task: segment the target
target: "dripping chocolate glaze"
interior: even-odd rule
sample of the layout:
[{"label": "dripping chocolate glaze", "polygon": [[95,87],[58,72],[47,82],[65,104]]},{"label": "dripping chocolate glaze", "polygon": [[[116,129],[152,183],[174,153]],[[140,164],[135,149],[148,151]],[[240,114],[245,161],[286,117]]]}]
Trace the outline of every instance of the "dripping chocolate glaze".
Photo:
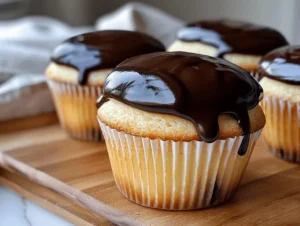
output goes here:
[{"label": "dripping chocolate glaze", "polygon": [[163,44],[157,40],[147,35],[138,32],[115,30],[108,30],[104,31],[91,32],[73,37],[60,44],[54,51],[51,59],[56,63],[72,67],[78,70],[79,74],[79,83],[83,85],[86,84],[88,75],[92,71],[100,69],[114,68],[116,66],[125,59],[135,56],[143,54],[161,51],[165,50]]},{"label": "dripping chocolate glaze", "polygon": [[239,21],[227,20],[215,20],[210,21],[202,21],[189,24],[178,32],[178,38],[183,41],[198,41],[218,48],[216,57],[223,57],[227,53],[239,53],[255,55],[264,55],[268,52],[276,48],[287,45],[288,43],[284,37],[277,31],[273,29]]},{"label": "dripping chocolate glaze", "polygon": [[262,58],[260,64],[259,73],[260,79],[263,77],[267,77],[287,83],[292,84],[300,84],[300,46],[286,46],[274,50],[270,52]]},{"label": "dripping chocolate glaze", "polygon": [[98,101],[98,107],[111,98],[115,99],[129,105],[146,111],[176,115],[189,120],[194,124],[200,138],[207,142],[214,142],[219,136],[218,117],[223,114],[230,114],[237,119],[245,135],[239,151],[240,156],[245,154],[248,146],[250,134],[250,126],[248,110],[253,108],[258,104],[260,96],[262,92],[262,88],[249,73],[225,60],[196,54],[180,52],[160,52],[134,57],[125,61],[118,65],[106,79],[104,87],[104,92]]}]

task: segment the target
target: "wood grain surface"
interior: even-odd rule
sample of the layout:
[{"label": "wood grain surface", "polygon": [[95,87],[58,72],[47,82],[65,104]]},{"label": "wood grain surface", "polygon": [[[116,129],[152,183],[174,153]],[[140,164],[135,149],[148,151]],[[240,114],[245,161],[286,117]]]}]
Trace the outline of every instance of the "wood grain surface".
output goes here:
[{"label": "wood grain surface", "polygon": [[50,113],[46,113],[39,115],[29,116],[25,118],[22,118],[4,121],[0,121],[0,134],[27,129],[45,126],[48,125],[58,122],[58,118],[56,112],[48,112]]},{"label": "wood grain surface", "polygon": [[78,225],[110,225],[109,221],[121,225],[209,225],[213,226],[222,225],[300,225],[300,166],[278,159],[267,151],[262,141],[259,142],[255,149],[240,186],[232,199],[224,205],[209,209],[194,211],[185,211],[177,212],[156,210],[142,207],[131,202],[124,198],[117,189],[113,179],[108,157],[104,143],[88,143],[69,139],[57,124],[38,128],[8,133],[0,135],[0,164],[5,170],[0,170],[0,182],[41,205],[42,199],[46,202],[43,206],[62,216]]}]

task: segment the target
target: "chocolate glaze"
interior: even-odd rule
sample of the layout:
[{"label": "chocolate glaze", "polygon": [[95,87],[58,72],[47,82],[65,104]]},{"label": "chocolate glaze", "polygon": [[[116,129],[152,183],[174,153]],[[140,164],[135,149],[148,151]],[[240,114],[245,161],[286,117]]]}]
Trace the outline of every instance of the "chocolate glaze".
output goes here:
[{"label": "chocolate glaze", "polygon": [[108,30],[104,31],[91,32],[73,37],[60,44],[54,51],[51,59],[56,63],[73,67],[79,71],[79,83],[83,85],[86,84],[88,75],[91,71],[108,68],[113,68],[126,59],[135,56],[143,54],[161,51],[165,50],[163,44],[157,40],[147,35],[138,32],[115,30]]},{"label": "chocolate glaze", "polygon": [[227,53],[239,53],[255,55],[264,55],[268,52],[274,49],[288,44],[285,38],[277,31],[273,29],[239,21],[227,20],[215,20],[210,21],[205,21],[195,22],[187,25],[187,27],[181,29],[178,34],[178,38],[183,41],[198,41],[218,48],[217,55],[216,57],[223,57]]},{"label": "chocolate glaze", "polygon": [[286,46],[274,50],[270,52],[262,58],[260,65],[259,73],[260,79],[265,76],[266,77],[277,80],[287,83],[292,84],[300,84],[300,46]]},{"label": "chocolate glaze", "polygon": [[225,60],[202,55],[182,52],[160,52],[134,57],[125,61],[118,65],[106,79],[104,87],[104,94],[98,99],[98,107],[111,98],[113,98],[131,106],[148,111],[176,115],[189,120],[194,124],[200,138],[207,142],[214,142],[219,136],[218,117],[223,114],[230,114],[237,119],[245,135],[239,151],[240,156],[245,154],[248,146],[250,134],[250,126],[248,110],[253,108],[258,104],[260,96],[262,92],[262,88],[249,73]]}]

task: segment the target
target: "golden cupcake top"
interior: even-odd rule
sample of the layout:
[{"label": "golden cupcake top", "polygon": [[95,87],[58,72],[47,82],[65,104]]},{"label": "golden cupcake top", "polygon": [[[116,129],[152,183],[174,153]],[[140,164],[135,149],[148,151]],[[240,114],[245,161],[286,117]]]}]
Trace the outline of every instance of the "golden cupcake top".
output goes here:
[{"label": "golden cupcake top", "polygon": [[104,31],[97,31],[79,35],[66,40],[55,49],[51,58],[53,62],[60,65],[69,66],[78,70],[79,75],[78,80],[79,84],[83,85],[87,83],[88,75],[93,71],[101,69],[108,69],[113,68],[126,59],[135,56],[143,54],[161,51],[165,50],[163,44],[157,40],[145,34],[131,31],[111,30]]},{"label": "golden cupcake top", "polygon": [[266,77],[286,83],[300,85],[300,46],[286,46],[274,50],[270,52],[262,58],[260,65],[259,73],[261,78]]},{"label": "golden cupcake top", "polygon": [[254,55],[263,55],[276,48],[287,45],[287,41],[281,33],[274,29],[249,23],[231,20],[205,20],[192,23],[189,24],[178,32],[178,39],[185,42],[199,42],[216,47],[217,49],[216,57],[222,57],[228,53],[238,53]]},{"label": "golden cupcake top", "polygon": [[219,138],[219,132],[218,119],[220,115],[227,114],[232,115],[238,122],[243,131],[244,138],[239,151],[241,155],[245,154],[248,146],[250,134],[250,123],[248,111],[256,107],[262,96],[263,89],[248,72],[229,62],[222,59],[196,54],[181,52],[158,52],[134,57],[127,60],[118,65],[106,79],[104,86],[104,92],[102,96],[98,101],[98,107],[102,107],[106,102],[112,99],[119,101],[125,104],[144,111],[173,115],[188,120],[193,123],[201,140],[208,142],[212,142]]}]

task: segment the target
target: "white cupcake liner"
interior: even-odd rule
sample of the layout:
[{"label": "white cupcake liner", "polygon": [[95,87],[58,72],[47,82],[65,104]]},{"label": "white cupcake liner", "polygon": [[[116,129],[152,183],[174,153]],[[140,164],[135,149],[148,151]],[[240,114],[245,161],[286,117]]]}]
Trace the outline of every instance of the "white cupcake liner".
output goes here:
[{"label": "white cupcake liner", "polygon": [[266,95],[261,103],[261,104],[266,116],[267,122],[263,132],[263,135],[270,150],[272,152],[276,155],[286,160],[296,162],[300,162],[300,103],[294,102],[281,98],[274,96],[270,96]]},{"label": "white cupcake liner", "polygon": [[256,71],[250,71],[249,73],[258,81],[259,81],[259,73]]},{"label": "white cupcake liner", "polygon": [[102,88],[99,86],[84,86],[73,84],[63,83],[54,81],[48,79],[47,81],[51,91],[59,118],[61,125],[66,131],[70,135],[76,138],[91,141],[98,141],[103,140],[102,134],[100,129],[96,118],[97,112],[96,102],[98,97],[102,94]]},{"label": "white cupcake liner", "polygon": [[113,129],[99,121],[106,143],[115,181],[118,188],[123,195],[130,200],[144,206],[161,209],[174,210],[184,210],[205,208],[223,203],[231,197],[240,181],[248,162],[256,142],[260,135],[261,130],[251,135],[250,139],[249,148],[244,156],[237,155],[243,136],[222,140],[218,140],[212,143],[197,141],[185,142],[165,141],[157,139],[153,140],[127,134]]}]

